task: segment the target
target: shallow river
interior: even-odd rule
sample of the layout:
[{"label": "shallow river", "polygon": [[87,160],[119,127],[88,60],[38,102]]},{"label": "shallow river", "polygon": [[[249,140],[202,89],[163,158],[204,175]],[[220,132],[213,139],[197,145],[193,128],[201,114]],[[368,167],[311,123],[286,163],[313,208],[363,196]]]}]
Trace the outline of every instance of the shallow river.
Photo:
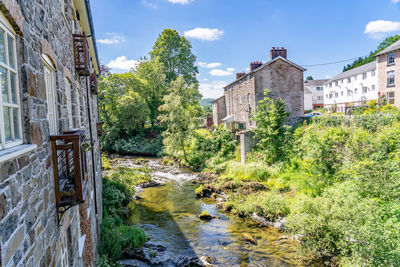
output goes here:
[{"label": "shallow river", "polygon": [[[213,266],[300,266],[300,260],[296,251],[297,247],[295,243],[283,238],[281,233],[275,229],[262,227],[252,221],[236,217],[218,210],[215,203],[209,199],[197,199],[194,192],[197,186],[190,181],[196,177],[192,174],[187,174],[175,169],[172,173],[168,170],[158,170],[153,173],[157,178],[166,181],[165,185],[144,189],[141,195],[142,199],[135,201],[136,207],[130,214],[130,221],[145,230],[151,242],[167,247],[167,252],[173,255],[183,255],[200,257],[205,256],[211,257]],[[210,214],[220,217],[209,222],[200,221],[196,216],[206,209]],[[256,244],[246,241],[244,237],[247,233],[257,239]]]}]

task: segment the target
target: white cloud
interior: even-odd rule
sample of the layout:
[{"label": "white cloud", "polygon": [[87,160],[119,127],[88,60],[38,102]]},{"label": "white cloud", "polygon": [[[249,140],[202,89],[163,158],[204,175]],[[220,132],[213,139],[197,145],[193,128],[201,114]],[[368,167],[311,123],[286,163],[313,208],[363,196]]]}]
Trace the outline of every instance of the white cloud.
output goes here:
[{"label": "white cloud", "polygon": [[117,33],[106,33],[107,36],[109,36],[109,38],[100,39],[96,42],[103,44],[109,45],[118,44],[124,42],[125,42],[125,37]]},{"label": "white cloud", "polygon": [[400,3],[400,0],[390,0],[394,3]]},{"label": "white cloud", "polygon": [[[369,35],[370,37],[378,39],[382,38],[387,33],[393,32],[400,31],[400,22],[388,21],[382,20],[378,20],[376,21],[372,21],[367,24],[364,33]],[[400,0],[396,0],[396,1],[400,1]]]},{"label": "white cloud", "polygon": [[184,36],[188,38],[198,39],[204,41],[215,41],[220,39],[224,33],[223,31],[216,28],[215,29],[207,28],[197,28],[184,32]]},{"label": "white cloud", "polygon": [[225,76],[229,76],[233,75],[233,71],[235,71],[235,69],[233,68],[227,68],[226,70],[218,69],[214,69],[209,72],[212,76],[221,76],[219,77]]},{"label": "white cloud", "polygon": [[216,68],[222,66],[222,64],[218,62],[212,63],[198,62],[198,65],[203,68],[206,68],[211,69]]},{"label": "white cloud", "polygon": [[119,56],[121,57],[117,57],[115,60],[111,60],[107,65],[108,67],[113,69],[113,70],[117,69],[118,70],[123,70],[128,71],[132,68],[136,67],[138,65],[138,61],[128,59],[126,56]]},{"label": "white cloud", "polygon": [[223,81],[212,81],[214,82],[206,83],[200,83],[199,88],[200,92],[203,96],[205,98],[213,98],[215,99],[222,96],[224,91],[223,88],[223,87],[227,85],[227,83]]},{"label": "white cloud", "polygon": [[168,0],[168,2],[175,4],[184,4],[182,5],[189,4],[191,2],[193,2],[193,0]]},{"label": "white cloud", "polygon": [[326,75],[325,78],[327,79],[331,79],[332,78],[331,75]]}]

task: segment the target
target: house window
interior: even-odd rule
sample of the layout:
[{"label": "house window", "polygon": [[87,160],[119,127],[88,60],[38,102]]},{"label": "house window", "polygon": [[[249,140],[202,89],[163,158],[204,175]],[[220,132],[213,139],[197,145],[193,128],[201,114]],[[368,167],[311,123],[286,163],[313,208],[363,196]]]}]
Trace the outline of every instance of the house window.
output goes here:
[{"label": "house window", "polygon": [[66,77],[65,79],[65,90],[66,98],[67,110],[68,116],[69,128],[72,129],[73,127],[72,107],[71,92],[71,83]]},{"label": "house window", "polygon": [[[2,93],[2,97],[0,103],[0,150],[21,144],[22,144],[22,128],[21,113],[19,89],[17,68],[16,64],[17,60],[15,34],[8,29],[12,29],[12,27],[7,27],[2,23],[0,21],[0,84]],[[2,21],[6,20],[1,15]]]},{"label": "house window", "polygon": [[344,94],[343,90],[342,92],[341,90],[341,96],[345,95]]},{"label": "house window", "polygon": [[351,96],[352,95],[352,91],[351,90],[347,90],[347,96]]},{"label": "house window", "polygon": [[375,85],[372,85],[371,88],[372,91],[375,91]]},{"label": "house window", "polygon": [[354,94],[358,94],[358,89],[356,87],[354,90]]},{"label": "house window", "polygon": [[44,68],[45,84],[46,88],[47,100],[47,118],[49,122],[49,128],[50,134],[56,134],[57,132],[57,118],[56,113],[55,90],[54,67],[54,66],[52,62],[48,56],[44,55],[42,57]]},{"label": "house window", "polygon": [[335,98],[338,98],[339,95],[338,92],[335,92]]},{"label": "house window", "polygon": [[367,73],[363,73],[362,76],[362,78],[363,80],[367,78]]},{"label": "house window", "polygon": [[351,83],[351,78],[348,78],[347,81],[347,83]]},{"label": "house window", "polygon": [[387,92],[387,100],[389,104],[395,104],[395,93],[393,92]]},{"label": "house window", "polygon": [[329,84],[330,88],[332,88],[332,83]]},{"label": "house window", "polygon": [[368,89],[367,87],[362,87],[362,93],[365,94],[367,93]]},{"label": "house window", "polygon": [[395,73],[394,71],[390,71],[388,72],[387,73],[387,86],[394,86],[395,84]]},{"label": "house window", "polygon": [[376,73],[375,70],[371,71],[371,75],[373,78],[376,74]]},{"label": "house window", "polygon": [[387,64],[389,65],[391,65],[395,64],[395,53],[392,53],[388,55],[388,59],[387,62],[388,60]]},{"label": "house window", "polygon": [[354,80],[357,80],[357,76],[358,75],[354,76]]},{"label": "house window", "polygon": [[323,87],[318,87],[317,86],[316,91],[323,91]]},{"label": "house window", "polygon": [[335,86],[338,86],[338,81],[336,81],[335,84]]},{"label": "house window", "polygon": [[249,92],[247,96],[247,101],[250,106],[250,104],[251,96]]}]

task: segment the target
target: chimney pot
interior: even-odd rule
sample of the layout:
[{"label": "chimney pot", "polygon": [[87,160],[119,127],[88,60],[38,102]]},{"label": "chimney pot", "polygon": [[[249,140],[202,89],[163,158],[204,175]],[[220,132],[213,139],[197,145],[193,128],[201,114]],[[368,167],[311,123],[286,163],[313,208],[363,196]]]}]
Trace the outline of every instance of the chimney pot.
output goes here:
[{"label": "chimney pot", "polygon": [[280,56],[286,59],[287,59],[287,50],[283,47],[273,47],[273,48],[270,52],[270,59],[272,60]]}]

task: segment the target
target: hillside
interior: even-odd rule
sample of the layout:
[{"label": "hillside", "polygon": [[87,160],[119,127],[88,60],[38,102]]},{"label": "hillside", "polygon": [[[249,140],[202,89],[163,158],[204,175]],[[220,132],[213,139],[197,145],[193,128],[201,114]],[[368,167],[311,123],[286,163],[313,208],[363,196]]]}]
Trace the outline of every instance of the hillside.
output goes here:
[{"label": "hillside", "polygon": [[212,101],[214,101],[214,99],[210,98],[204,98],[200,100],[200,105],[204,108],[206,106],[212,107]]},{"label": "hillside", "polygon": [[347,71],[360,66],[374,61],[375,59],[375,55],[397,41],[400,40],[400,35],[396,35],[387,38],[382,42],[380,44],[375,51],[371,51],[369,56],[365,57],[361,57],[350,64],[344,67],[343,71]]}]

